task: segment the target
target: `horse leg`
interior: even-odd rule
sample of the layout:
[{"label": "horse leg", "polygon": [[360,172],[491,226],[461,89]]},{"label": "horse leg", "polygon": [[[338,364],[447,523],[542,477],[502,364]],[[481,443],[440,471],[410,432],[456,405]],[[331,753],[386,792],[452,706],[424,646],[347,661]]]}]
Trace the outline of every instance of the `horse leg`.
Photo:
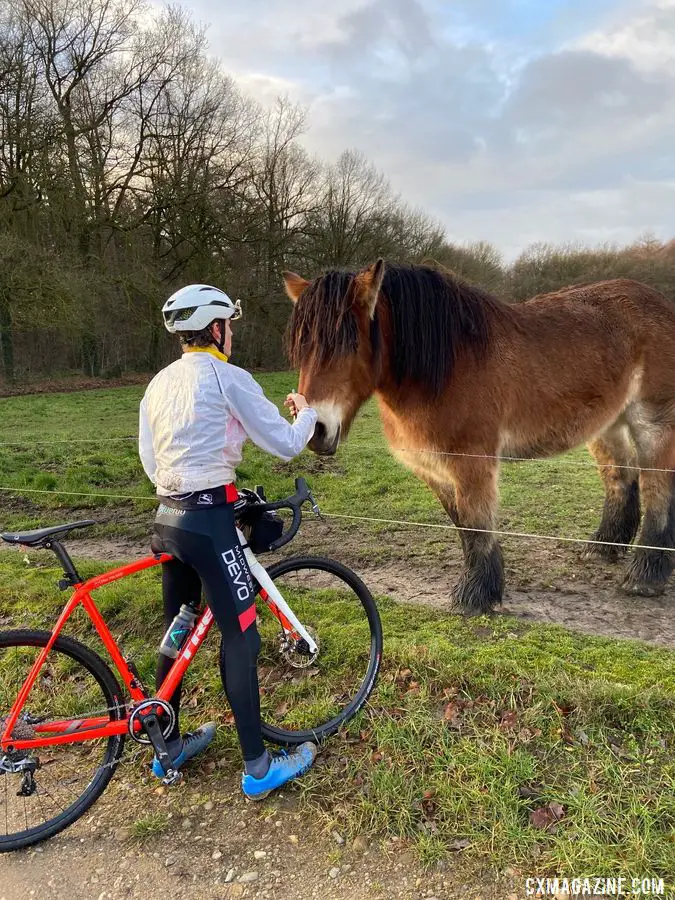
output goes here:
[{"label": "horse leg", "polygon": [[499,543],[491,532],[495,525],[498,493],[497,489],[498,467],[494,460],[470,460],[453,461],[454,500],[458,527],[465,530],[461,531],[465,568],[464,572],[453,590],[454,603],[464,615],[489,614],[502,602],[504,583],[503,559]]},{"label": "horse leg", "polygon": [[[636,452],[626,425],[614,423],[589,444],[588,448],[598,464],[600,476],[604,484],[605,498],[601,522],[597,530],[592,536],[592,540],[614,544],[631,544],[640,526],[640,501]],[[615,561],[626,552],[624,548],[599,544],[589,545],[582,555],[586,557],[599,556]]]},{"label": "horse leg", "polygon": [[653,471],[655,469],[672,469],[675,462],[675,435],[671,427],[661,433],[657,441],[650,440],[643,434],[634,433],[640,465],[652,470],[642,469],[640,473],[640,495],[644,510],[644,515],[638,543],[655,549],[636,549],[622,586],[627,593],[645,596],[655,596],[662,593],[675,565],[675,555],[670,548],[675,547],[675,477],[671,471]]},{"label": "horse leg", "polygon": [[[436,496],[455,526],[459,526],[459,514],[457,508],[455,486],[450,480],[444,481],[440,480],[437,476],[433,476],[424,471],[417,471],[416,473],[430,488]],[[464,550],[465,544],[465,532],[460,530],[458,533]]]}]

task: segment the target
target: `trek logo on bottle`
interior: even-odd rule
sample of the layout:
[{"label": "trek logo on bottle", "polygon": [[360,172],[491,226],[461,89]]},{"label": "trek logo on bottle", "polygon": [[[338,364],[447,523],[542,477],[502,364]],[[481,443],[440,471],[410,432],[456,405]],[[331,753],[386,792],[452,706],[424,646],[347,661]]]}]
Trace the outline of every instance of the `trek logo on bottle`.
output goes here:
[{"label": "trek logo on bottle", "polygon": [[171,639],[176,647],[179,648],[181,647],[185,635],[189,633],[190,629],[184,628],[179,628],[171,630],[170,635]]}]

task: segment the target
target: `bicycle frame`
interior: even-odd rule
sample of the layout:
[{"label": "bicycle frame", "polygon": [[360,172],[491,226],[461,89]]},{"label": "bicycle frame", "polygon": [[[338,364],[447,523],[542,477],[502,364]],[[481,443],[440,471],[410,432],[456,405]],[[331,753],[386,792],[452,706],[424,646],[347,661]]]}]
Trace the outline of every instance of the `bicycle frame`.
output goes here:
[{"label": "bicycle frame", "polygon": [[[166,553],[143,558],[132,563],[111,570],[77,585],[57,621],[47,644],[38,655],[11,709],[0,738],[0,752],[4,753],[109,737],[126,733],[129,728],[129,713],[116,721],[104,716],[73,720],[53,721],[30,725],[40,737],[20,740],[10,736],[51,649],[71,615],[81,605],[91,620],[131,697],[132,705],[155,698],[168,702],[210,630],[214,617],[208,606],[202,612],[159,690],[153,695],[148,694],[117,644],[91,595],[92,591],[136,573],[169,561],[173,558]],[[237,533],[253,575],[260,587],[258,594],[278,620],[285,633],[295,639],[304,638],[311,652],[315,652],[318,646],[297,618],[249,547],[238,527]],[[142,729],[140,723],[135,723],[135,731]]]}]

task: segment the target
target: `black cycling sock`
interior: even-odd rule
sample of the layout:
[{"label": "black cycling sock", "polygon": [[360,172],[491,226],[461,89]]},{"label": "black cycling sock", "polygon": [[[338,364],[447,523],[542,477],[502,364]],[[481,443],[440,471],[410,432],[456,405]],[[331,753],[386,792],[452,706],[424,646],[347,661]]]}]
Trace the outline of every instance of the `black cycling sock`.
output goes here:
[{"label": "black cycling sock", "polygon": [[176,737],[170,737],[166,741],[167,749],[172,760],[174,761],[179,756],[183,749],[183,739],[180,734]]},{"label": "black cycling sock", "polygon": [[[175,714],[175,720],[174,725],[169,735],[165,738],[167,745],[180,740],[179,716],[180,712],[181,684],[180,682],[170,702]],[[159,690],[175,661],[161,653],[159,655],[156,673],[156,689]]]},{"label": "black cycling sock", "polygon": [[244,762],[245,773],[259,779],[264,777],[268,772],[271,762],[271,758],[269,753],[266,749],[263,754],[254,760],[249,760]]}]

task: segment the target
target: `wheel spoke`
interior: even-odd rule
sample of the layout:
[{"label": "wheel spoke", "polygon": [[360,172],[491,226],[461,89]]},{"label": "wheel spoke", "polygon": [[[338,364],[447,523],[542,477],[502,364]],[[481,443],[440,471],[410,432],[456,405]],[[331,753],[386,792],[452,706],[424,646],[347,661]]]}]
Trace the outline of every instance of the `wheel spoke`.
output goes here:
[{"label": "wheel spoke", "polygon": [[[35,748],[25,752],[17,751],[7,759],[7,766],[15,765],[17,770],[4,773],[5,837],[0,837],[0,851],[28,846],[62,829],[79,817],[107,785],[113,770],[110,764],[118,758],[123,744],[122,735]],[[32,723],[46,724],[108,715],[112,721],[118,718],[121,710],[115,703],[119,690],[104,663],[89,650],[71,639],[59,638],[51,650],[49,657],[30,691],[14,732],[15,737],[36,737]],[[48,636],[31,632],[11,632],[0,635],[0,719],[6,716]],[[21,766],[32,765],[33,791],[28,795],[20,793],[25,776]]]},{"label": "wheel spoke", "polygon": [[54,777],[54,773],[50,770],[40,770],[46,775],[48,775],[49,780],[55,787],[55,789],[61,789],[76,799],[79,795],[66,784],[68,783]]}]

